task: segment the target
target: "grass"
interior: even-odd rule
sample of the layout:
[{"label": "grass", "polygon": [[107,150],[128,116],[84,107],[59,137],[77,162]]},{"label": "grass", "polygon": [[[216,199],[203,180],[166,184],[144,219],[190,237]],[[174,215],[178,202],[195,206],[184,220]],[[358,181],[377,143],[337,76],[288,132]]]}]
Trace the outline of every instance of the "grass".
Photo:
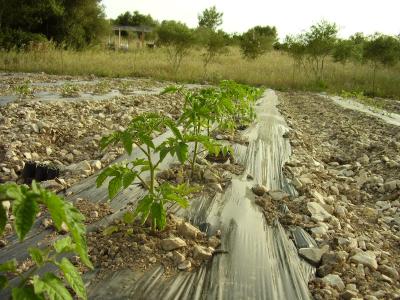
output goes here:
[{"label": "grass", "polygon": [[[252,61],[243,59],[238,48],[231,47],[226,55],[221,56],[208,67],[207,75],[204,75],[201,53],[199,49],[194,49],[184,60],[177,74],[172,73],[164,48],[131,50],[127,52],[118,52],[95,49],[91,49],[79,52],[53,49],[42,51],[18,52],[14,51],[6,52],[0,51],[0,69],[4,71],[17,72],[45,72],[50,74],[86,75],[91,74],[107,77],[148,77],[164,80],[173,80],[183,82],[209,82],[214,83],[224,79],[230,79],[246,84],[258,86],[262,85],[282,90],[298,90],[325,91],[339,93],[343,90],[370,93],[372,84],[372,68],[367,65],[349,63],[344,65],[328,61],[325,69],[323,82],[316,82],[314,77],[309,70],[297,70],[293,72],[292,59],[283,53],[272,51]],[[385,97],[400,98],[400,66],[388,69],[382,68],[378,71],[376,81],[377,90],[375,95]]]}]

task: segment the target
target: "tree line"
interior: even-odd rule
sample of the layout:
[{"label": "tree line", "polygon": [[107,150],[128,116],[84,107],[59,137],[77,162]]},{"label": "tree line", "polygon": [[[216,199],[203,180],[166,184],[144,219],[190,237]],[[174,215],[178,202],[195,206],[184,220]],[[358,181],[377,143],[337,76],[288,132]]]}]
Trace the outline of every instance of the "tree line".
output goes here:
[{"label": "tree line", "polygon": [[110,24],[130,26],[146,25],[154,28],[154,32],[147,37],[166,49],[168,59],[171,65],[171,69],[174,73],[178,71],[183,60],[193,47],[201,48],[204,70],[205,74],[209,65],[219,56],[227,52],[228,46],[239,46],[243,57],[247,59],[254,59],[273,49],[286,52],[293,60],[293,78],[299,68],[307,69],[314,75],[317,82],[323,83],[324,71],[327,60],[331,60],[345,64],[349,62],[362,63],[370,63],[372,67],[373,86],[375,90],[375,75],[380,66],[395,66],[400,59],[400,37],[381,34],[377,33],[372,35],[366,36],[361,33],[357,33],[347,39],[338,39],[338,28],[336,24],[323,21],[313,25],[306,31],[300,34],[286,36],[283,42],[279,42],[277,29],[273,26],[256,26],[241,34],[229,34],[220,29],[223,22],[223,13],[218,11],[215,6],[206,9],[198,15],[198,27],[190,28],[182,22],[170,20],[160,22],[147,15],[142,14],[137,11],[123,13],[113,20],[106,20],[100,0],[16,0],[10,1],[0,0],[0,49],[22,48],[32,42],[52,41],[59,47],[77,49],[82,49],[89,45],[99,43],[102,37],[110,32]]}]

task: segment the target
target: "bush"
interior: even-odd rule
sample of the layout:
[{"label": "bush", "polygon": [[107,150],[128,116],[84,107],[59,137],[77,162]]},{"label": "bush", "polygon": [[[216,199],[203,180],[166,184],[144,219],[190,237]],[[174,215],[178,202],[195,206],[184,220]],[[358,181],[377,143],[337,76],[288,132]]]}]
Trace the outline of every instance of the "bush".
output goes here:
[{"label": "bush", "polygon": [[266,26],[266,27],[257,26],[247,31],[247,32],[242,35],[240,42],[240,46],[244,57],[250,59],[255,59],[269,50],[272,50],[273,46],[277,39],[277,32],[275,27]]}]

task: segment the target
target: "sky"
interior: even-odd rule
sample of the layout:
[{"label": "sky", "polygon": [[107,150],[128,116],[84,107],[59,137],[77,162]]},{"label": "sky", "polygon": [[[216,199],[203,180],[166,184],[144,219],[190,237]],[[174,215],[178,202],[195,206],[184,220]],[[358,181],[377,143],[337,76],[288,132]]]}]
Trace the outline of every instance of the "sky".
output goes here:
[{"label": "sky", "polygon": [[102,0],[107,17],[114,18],[126,11],[132,12],[136,10],[143,14],[149,14],[154,18],[160,21],[165,20],[177,20],[185,23],[190,27],[196,27],[198,22],[197,15],[208,7],[215,5],[218,11],[223,12],[223,23],[221,28],[228,33],[241,33],[257,25],[265,26],[272,25],[277,27],[280,38],[288,34],[296,34],[308,29],[313,24],[323,19],[337,24],[340,29],[339,36],[345,38],[356,32],[363,32],[367,34],[378,32],[395,35],[400,34],[400,0],[276,0],[272,1],[264,0],[247,0],[243,1],[229,0],[199,0],[195,1],[181,0]]}]

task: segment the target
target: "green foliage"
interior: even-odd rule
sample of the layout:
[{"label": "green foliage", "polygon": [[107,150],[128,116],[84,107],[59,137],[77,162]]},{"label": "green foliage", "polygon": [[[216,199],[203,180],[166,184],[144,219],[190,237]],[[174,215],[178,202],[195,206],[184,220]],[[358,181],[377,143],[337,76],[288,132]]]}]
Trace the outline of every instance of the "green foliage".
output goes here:
[{"label": "green foliage", "polygon": [[43,41],[43,37],[53,40],[59,45],[64,44],[73,48],[82,48],[91,43],[97,42],[106,30],[107,26],[103,9],[98,0],[73,1],[53,0],[40,0],[34,1],[15,0],[11,1],[3,1],[0,11],[0,27],[5,34],[0,38],[7,43],[1,45],[7,49],[14,47],[21,47],[28,44],[29,41]]},{"label": "green foliage", "polygon": [[157,31],[158,37],[158,42],[167,49],[168,59],[172,67],[172,71],[176,74],[181,64],[184,57],[188,55],[190,49],[193,45],[195,40],[194,38],[193,31],[184,24],[180,22],[172,21],[163,21]]},{"label": "green foliage", "polygon": [[[135,10],[132,14],[128,11],[122,14],[121,14],[115,19],[113,23],[117,25],[128,26],[148,26],[153,28],[157,28],[159,26],[159,22],[151,17],[151,15],[145,15]],[[148,39],[154,39],[155,35],[153,32],[148,32],[150,33],[146,33],[145,38]],[[130,33],[122,31],[122,35],[127,35]],[[139,33],[132,33],[140,37],[141,33],[137,32]]]},{"label": "green foliage", "polygon": [[197,40],[204,49],[204,53],[202,55],[204,71],[206,75],[207,66],[215,60],[220,54],[226,53],[227,49],[227,45],[228,39],[226,33],[221,30],[217,32],[207,27],[199,27],[195,32]]},{"label": "green foliage", "polygon": [[400,57],[400,42],[399,38],[394,37],[381,34],[376,34],[371,36],[365,41],[363,55],[364,61],[371,62],[373,66],[373,91],[372,92],[374,96],[375,92],[375,83],[376,73],[377,69],[380,64],[386,66],[394,66],[399,61]]},{"label": "green foliage", "polygon": [[78,86],[71,84],[65,84],[62,86],[61,93],[62,97],[78,97],[79,95],[79,90]]},{"label": "green foliage", "polygon": [[215,5],[211,7],[206,9],[199,15],[198,16],[199,27],[203,27],[213,30],[211,31],[215,31],[217,27],[221,25],[222,21],[223,13],[221,13],[217,11]]},{"label": "green foliage", "polygon": [[240,46],[242,53],[244,57],[250,59],[254,59],[260,56],[273,48],[273,44],[277,41],[277,31],[275,27],[265,26],[266,27],[257,26],[250,29],[242,35],[240,42]]},{"label": "green foliage", "polygon": [[[17,261],[13,258],[0,266],[0,272],[5,274],[0,274],[0,289],[8,287],[8,277],[5,275],[14,273],[20,277],[20,284],[12,289],[12,299],[72,299],[71,295],[64,285],[63,281],[53,273],[47,273],[43,276],[39,276],[41,268],[48,264],[55,265],[61,270],[66,281],[80,299],[87,299],[86,291],[80,274],[70,261],[65,257],[59,257],[69,252],[78,254],[82,262],[88,267],[93,268],[88,256],[85,234],[84,217],[71,203],[67,202],[55,194],[42,188],[33,181],[31,187],[9,183],[0,185],[0,202],[11,201],[14,218],[14,229],[21,242],[32,227],[39,205],[45,205],[57,229],[61,230],[64,225],[71,234],[54,242],[53,246],[42,249],[33,247],[27,250],[34,264],[30,271],[26,274],[18,274],[17,269]],[[3,232],[7,216],[3,212],[0,216],[0,231]]]},{"label": "green foliage", "polygon": [[[178,159],[183,163],[187,160],[188,154],[188,147],[187,142],[182,134],[172,119],[152,113],[148,113],[134,118],[128,125],[124,131],[117,131],[108,136],[104,137],[101,142],[101,146],[104,148],[110,145],[122,144],[126,152],[131,155],[134,144],[144,154],[145,158],[138,158],[129,162],[124,162],[120,164],[115,164],[107,168],[100,173],[96,182],[98,187],[102,185],[108,177],[112,179],[108,182],[109,199],[114,198],[118,193],[127,188],[137,179],[148,192],[144,198],[140,200],[135,212],[135,216],[141,216],[142,221],[145,222],[149,216],[152,221],[153,229],[164,229],[166,222],[166,213],[164,205],[169,202],[174,202],[182,206],[186,206],[187,201],[186,196],[191,189],[185,185],[174,187],[166,183],[160,186],[156,186],[156,172],[159,165],[165,158],[168,154],[173,155],[177,155]],[[153,136],[162,132],[168,127],[174,135],[156,147],[152,140]],[[147,182],[144,176],[149,173],[151,179]]]},{"label": "green foliage", "polygon": [[14,90],[17,95],[18,95],[19,99],[33,98],[34,96],[33,92],[34,92],[33,88],[30,86],[28,82],[15,86]]},{"label": "green foliage", "polygon": [[306,45],[307,52],[309,63],[314,74],[317,80],[322,80],[323,76],[324,66],[326,58],[331,54],[337,40],[338,29],[336,23],[330,23],[326,21],[323,21],[311,26],[310,30],[304,34],[304,41]]}]

